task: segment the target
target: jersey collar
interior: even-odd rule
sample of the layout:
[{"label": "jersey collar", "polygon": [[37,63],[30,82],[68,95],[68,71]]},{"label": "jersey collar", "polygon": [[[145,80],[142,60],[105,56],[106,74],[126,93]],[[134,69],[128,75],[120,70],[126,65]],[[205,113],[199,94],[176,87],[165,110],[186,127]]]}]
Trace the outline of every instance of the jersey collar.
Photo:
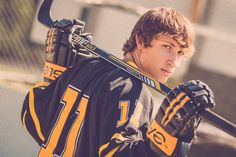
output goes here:
[{"label": "jersey collar", "polygon": [[128,64],[137,69],[138,69],[138,67],[135,63],[131,61],[127,61],[127,65]]}]

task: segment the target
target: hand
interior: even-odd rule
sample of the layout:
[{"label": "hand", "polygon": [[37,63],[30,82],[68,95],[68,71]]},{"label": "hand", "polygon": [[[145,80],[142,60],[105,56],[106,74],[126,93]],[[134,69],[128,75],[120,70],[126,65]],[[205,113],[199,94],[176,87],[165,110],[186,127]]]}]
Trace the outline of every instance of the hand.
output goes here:
[{"label": "hand", "polygon": [[66,68],[72,67],[76,62],[80,53],[86,54],[88,53],[85,49],[78,47],[77,46],[76,50],[72,48],[69,40],[70,36],[74,33],[76,33],[85,38],[91,42],[92,40],[92,34],[90,33],[83,33],[85,25],[85,23],[81,21],[77,20],[72,20],[64,19],[60,21],[56,21],[49,30],[47,34],[46,45],[46,61],[43,74],[46,81],[49,82],[56,79],[62,72],[66,70]]},{"label": "hand", "polygon": [[188,152],[192,141],[195,135],[195,131],[199,124],[201,119],[200,114],[203,110],[207,108],[212,109],[215,105],[213,92],[211,90],[204,82],[194,80],[181,84],[168,94],[164,100],[156,116],[147,133],[147,135],[151,142],[151,147],[153,151],[162,156],[171,156],[176,155],[177,157],[181,156],[185,156]]}]

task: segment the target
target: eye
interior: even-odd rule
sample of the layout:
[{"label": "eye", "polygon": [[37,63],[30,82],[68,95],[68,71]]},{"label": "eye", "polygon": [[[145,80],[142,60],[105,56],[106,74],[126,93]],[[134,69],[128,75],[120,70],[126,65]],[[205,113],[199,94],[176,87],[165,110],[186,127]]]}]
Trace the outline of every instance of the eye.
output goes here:
[{"label": "eye", "polygon": [[178,50],[178,55],[180,56],[184,56],[186,54],[184,52],[180,50],[179,52]]},{"label": "eye", "polygon": [[173,47],[171,45],[165,44],[162,46],[168,49],[171,49]]}]

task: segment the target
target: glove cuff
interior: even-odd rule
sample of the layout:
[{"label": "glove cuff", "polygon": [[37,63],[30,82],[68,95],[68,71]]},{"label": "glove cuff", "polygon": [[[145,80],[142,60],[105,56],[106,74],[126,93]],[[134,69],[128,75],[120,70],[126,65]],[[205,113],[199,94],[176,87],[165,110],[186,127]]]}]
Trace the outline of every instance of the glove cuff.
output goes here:
[{"label": "glove cuff", "polygon": [[45,63],[43,70],[43,74],[42,74],[44,78],[45,79],[53,81],[54,80],[62,74],[66,69],[66,68],[57,64],[46,62]]},{"label": "glove cuff", "polygon": [[168,156],[170,156],[172,155],[176,148],[177,142],[178,144],[178,139],[170,134],[164,130],[158,122],[154,120],[151,125],[147,133],[147,136],[152,143],[158,148],[155,149],[159,149]]}]

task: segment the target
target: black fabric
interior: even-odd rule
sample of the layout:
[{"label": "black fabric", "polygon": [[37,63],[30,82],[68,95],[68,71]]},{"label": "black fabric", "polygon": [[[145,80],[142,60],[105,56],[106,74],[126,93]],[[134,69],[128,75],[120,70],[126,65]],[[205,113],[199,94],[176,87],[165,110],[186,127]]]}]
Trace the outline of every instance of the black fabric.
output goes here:
[{"label": "black fabric", "polygon": [[[74,67],[68,69],[57,79],[45,88],[33,88],[34,94],[34,103],[35,111],[40,123],[40,127],[45,137],[45,141],[39,140],[38,134],[34,126],[34,121],[31,116],[29,109],[28,95],[25,100],[22,111],[22,118],[26,111],[25,122],[29,132],[42,147],[42,148],[47,147],[48,141],[52,135],[52,130],[54,130],[62,111],[66,104],[62,100],[66,90],[70,87],[78,89],[79,93],[69,114],[64,125],[56,146],[52,153],[61,156],[64,153],[68,136],[72,130],[71,129],[79,115],[76,111],[78,105],[83,97],[89,97],[87,108],[84,120],[81,125],[81,129],[77,133],[76,142],[72,153],[77,157],[94,157],[99,156],[99,148],[100,150],[100,156],[104,156],[116,149],[116,150],[113,156],[145,157],[156,156],[150,148],[148,139],[146,137],[147,128],[150,124],[152,112],[156,106],[154,104],[152,96],[147,88],[141,82],[122,71],[101,60],[92,58],[88,59],[81,59]],[[125,111],[127,111],[127,115],[123,115]],[[122,116],[126,118],[121,121]]]}]

